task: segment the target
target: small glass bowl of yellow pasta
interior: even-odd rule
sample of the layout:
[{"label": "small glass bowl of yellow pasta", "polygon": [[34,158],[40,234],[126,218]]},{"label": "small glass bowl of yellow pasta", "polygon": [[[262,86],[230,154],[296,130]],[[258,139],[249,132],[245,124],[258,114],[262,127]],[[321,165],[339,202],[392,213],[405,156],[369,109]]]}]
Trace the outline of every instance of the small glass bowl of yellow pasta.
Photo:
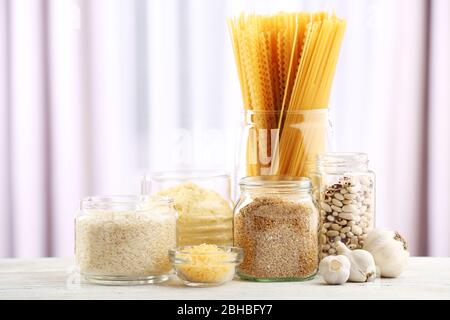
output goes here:
[{"label": "small glass bowl of yellow pasta", "polygon": [[210,244],[203,244],[194,246],[183,246],[169,251],[170,261],[172,262],[177,275],[185,285],[197,287],[212,286],[220,285],[230,281],[234,278],[236,266],[240,264],[243,260],[243,253],[242,249],[230,246],[218,246]]}]

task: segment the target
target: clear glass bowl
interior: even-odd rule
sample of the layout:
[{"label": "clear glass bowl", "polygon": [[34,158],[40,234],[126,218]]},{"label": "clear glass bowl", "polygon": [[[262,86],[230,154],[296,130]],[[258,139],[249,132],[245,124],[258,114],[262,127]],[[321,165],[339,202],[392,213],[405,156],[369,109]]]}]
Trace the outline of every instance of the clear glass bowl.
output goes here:
[{"label": "clear glass bowl", "polygon": [[185,285],[197,287],[212,286],[220,285],[230,281],[234,278],[236,268],[243,260],[243,250],[237,247],[225,246],[217,246],[224,252],[213,252],[197,253],[188,250],[193,246],[183,246],[169,251],[170,260],[173,264],[176,273]]}]

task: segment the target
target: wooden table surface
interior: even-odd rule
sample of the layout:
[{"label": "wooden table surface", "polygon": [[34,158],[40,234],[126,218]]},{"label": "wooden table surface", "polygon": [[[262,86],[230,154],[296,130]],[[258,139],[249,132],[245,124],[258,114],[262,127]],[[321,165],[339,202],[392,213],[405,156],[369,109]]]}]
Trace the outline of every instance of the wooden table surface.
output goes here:
[{"label": "wooden table surface", "polygon": [[408,269],[397,279],[378,279],[373,283],[358,284],[350,283],[340,286],[327,286],[322,284],[320,277],[308,282],[268,283],[255,283],[236,280],[219,287],[199,288],[192,288],[186,287],[179,283],[177,279],[173,279],[163,284],[136,286],[104,286],[92,285],[81,282],[71,259],[50,258],[28,260],[16,259],[6,259],[0,260],[0,299],[218,299],[222,300],[233,299],[256,299],[260,300],[269,299],[450,299],[450,258],[411,258]]}]

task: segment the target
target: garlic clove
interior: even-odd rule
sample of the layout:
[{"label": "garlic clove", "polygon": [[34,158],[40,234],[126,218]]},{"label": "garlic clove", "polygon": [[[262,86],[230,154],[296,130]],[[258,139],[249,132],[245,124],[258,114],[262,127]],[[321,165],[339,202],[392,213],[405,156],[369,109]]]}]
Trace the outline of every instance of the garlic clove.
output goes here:
[{"label": "garlic clove", "polygon": [[351,265],[349,260],[346,256],[341,255],[337,256],[328,256],[323,259],[322,260],[319,265],[319,273],[327,284],[332,284],[336,285],[345,283],[348,279],[350,275],[350,267]]},{"label": "garlic clove", "polygon": [[375,262],[371,254],[367,251],[359,249],[353,251],[347,248],[342,242],[337,242],[336,247],[338,254],[346,256],[350,262],[350,272],[349,281],[354,282],[367,282],[375,280],[376,276],[376,267]]},{"label": "garlic clove", "polygon": [[353,275],[351,271],[351,277],[350,281],[359,282],[366,282],[373,281],[376,277],[376,266],[373,258],[371,254],[364,250],[359,249],[352,252],[352,260],[351,258],[352,265]]}]

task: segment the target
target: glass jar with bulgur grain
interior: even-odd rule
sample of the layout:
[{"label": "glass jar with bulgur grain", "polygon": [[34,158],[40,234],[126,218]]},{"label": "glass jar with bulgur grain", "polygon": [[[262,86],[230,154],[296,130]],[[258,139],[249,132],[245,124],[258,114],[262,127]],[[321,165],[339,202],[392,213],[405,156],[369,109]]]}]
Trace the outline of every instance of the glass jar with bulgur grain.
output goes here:
[{"label": "glass jar with bulgur grain", "polygon": [[319,217],[312,200],[310,179],[305,178],[275,177],[263,176],[265,177],[245,177],[240,182],[241,196],[235,208],[234,215],[234,245],[244,250],[244,261],[236,270],[241,279],[264,282],[277,281],[298,281],[310,279],[316,274],[318,266],[318,229]]}]

